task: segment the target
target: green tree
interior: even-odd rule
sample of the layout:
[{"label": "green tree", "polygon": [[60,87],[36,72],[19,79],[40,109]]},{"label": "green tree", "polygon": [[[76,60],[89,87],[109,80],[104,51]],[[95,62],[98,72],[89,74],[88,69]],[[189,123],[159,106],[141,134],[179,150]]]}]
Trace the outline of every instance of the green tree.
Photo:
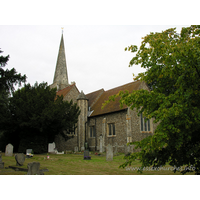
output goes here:
[{"label": "green tree", "polygon": [[[0,94],[3,91],[9,92],[13,92],[14,90],[14,85],[15,85],[19,84],[17,85],[21,86],[21,83],[25,83],[26,79],[26,78],[25,74],[23,77],[20,73],[18,75],[16,71],[13,67],[11,70],[5,69],[7,70],[5,70],[2,68],[6,66],[8,61],[9,61],[9,55],[6,56],[0,56]],[[1,53],[2,53],[1,49],[0,52]]]},{"label": "green tree", "polygon": [[9,134],[9,138],[14,138],[15,142],[16,150],[18,146],[18,151],[23,152],[28,148],[34,149],[34,153],[41,153],[47,151],[47,147],[49,142],[53,142],[55,135],[60,133],[67,139],[67,133],[74,132],[75,126],[77,122],[80,111],[77,105],[72,102],[63,101],[63,96],[56,96],[56,89],[52,89],[45,83],[37,83],[33,86],[27,84],[22,88],[13,93],[13,97],[10,98],[9,109],[10,114],[8,120],[3,124],[7,134]]},{"label": "green tree", "polygon": [[[14,92],[14,85],[17,85],[21,86],[21,83],[25,83],[26,79],[26,75],[22,76],[19,72],[19,75],[13,67],[11,70],[6,69],[5,71],[4,68],[9,60],[9,55],[6,56],[0,56],[0,146],[1,150],[4,150],[6,144],[9,142],[7,136],[6,138],[3,132],[4,127],[3,125],[9,116],[8,109],[9,98],[10,94]],[[0,52],[1,53],[2,53],[1,49]]]},{"label": "green tree", "polygon": [[[200,26],[192,26],[181,29],[180,35],[174,27],[160,33],[151,33],[143,38],[142,44],[139,49],[134,45],[124,49],[136,53],[130,62],[130,66],[139,65],[147,71],[138,75],[135,80],[145,81],[148,85],[151,91],[144,90],[134,91],[129,94],[126,92],[120,92],[117,96],[121,96],[121,105],[125,104],[138,111],[138,116],[141,112],[148,119],[153,118],[158,125],[153,136],[150,136],[140,141],[133,142],[140,151],[125,157],[128,161],[119,167],[125,167],[137,158],[141,159],[141,167],[139,171],[142,172],[143,167],[151,166],[156,167],[164,166],[167,163],[174,167],[174,173],[179,168],[182,174],[195,171],[195,174],[200,174],[200,100]],[[114,100],[116,96],[112,96],[109,100]]]}]

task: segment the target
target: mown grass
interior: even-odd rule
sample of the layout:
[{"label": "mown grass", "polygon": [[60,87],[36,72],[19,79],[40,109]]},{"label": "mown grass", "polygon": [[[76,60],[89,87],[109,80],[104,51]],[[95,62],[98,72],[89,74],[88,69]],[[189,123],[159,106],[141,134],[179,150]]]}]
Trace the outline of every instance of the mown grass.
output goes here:
[{"label": "mown grass", "polygon": [[[39,154],[35,154],[33,158],[26,158],[23,166],[21,167],[27,169],[27,164],[31,162],[40,162],[40,169],[48,169],[49,171],[43,173],[46,175],[140,175],[135,168],[140,166],[139,160],[135,161],[129,168],[129,170],[126,168],[119,168],[120,164],[124,163],[123,154],[113,157],[113,161],[106,161],[106,155],[98,156],[91,153],[91,160],[83,160],[83,154],[66,154],[58,155],[50,154],[50,158],[48,160],[46,155]],[[4,153],[2,153],[2,160],[4,163],[4,169],[0,169],[0,175],[23,175],[28,173],[21,171],[16,171],[7,167],[12,166],[16,166],[16,162],[14,156],[10,157],[5,157]],[[151,171],[147,170],[143,171],[142,175],[180,175],[180,172],[175,173],[171,170],[167,169],[169,165],[163,167],[166,169],[157,171],[152,169]]]}]

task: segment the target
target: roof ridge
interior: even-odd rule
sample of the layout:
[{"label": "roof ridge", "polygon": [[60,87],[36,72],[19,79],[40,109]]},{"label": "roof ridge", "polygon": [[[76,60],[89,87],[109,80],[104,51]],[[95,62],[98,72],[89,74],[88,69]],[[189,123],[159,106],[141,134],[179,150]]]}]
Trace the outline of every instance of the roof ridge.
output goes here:
[{"label": "roof ridge", "polygon": [[141,83],[141,81],[133,81],[128,83],[111,89],[104,92],[93,105],[92,108],[92,110],[94,110],[90,117],[94,117],[95,116],[104,114],[109,113],[110,113],[122,110],[127,109],[127,106],[125,105],[123,105],[122,109],[120,106],[119,99],[113,102],[111,102],[105,106],[103,110],[100,108],[102,108],[102,104],[109,99],[109,97],[116,94],[120,91],[124,91],[127,90],[130,92],[134,90],[137,90]]},{"label": "roof ridge", "polygon": [[65,90],[65,89],[74,85],[75,85],[75,83],[71,85],[69,85],[61,90],[57,91],[58,92]]},{"label": "roof ridge", "polygon": [[85,95],[89,95],[93,93],[98,92],[102,90],[105,91],[103,87],[102,89],[97,90],[93,92],[91,92]]},{"label": "roof ridge", "polygon": [[106,92],[119,88],[133,83],[139,82],[141,80],[137,80],[137,81],[130,82],[123,85],[119,86],[116,87],[105,91]]}]

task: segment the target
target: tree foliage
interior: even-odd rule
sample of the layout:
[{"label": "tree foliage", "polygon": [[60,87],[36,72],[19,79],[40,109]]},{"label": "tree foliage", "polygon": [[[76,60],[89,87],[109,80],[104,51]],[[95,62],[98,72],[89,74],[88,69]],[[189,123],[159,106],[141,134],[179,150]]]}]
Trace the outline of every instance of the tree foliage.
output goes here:
[{"label": "tree foliage", "polygon": [[6,132],[6,134],[10,134],[10,138],[14,137],[17,142],[15,146],[19,146],[18,151],[23,152],[28,148],[32,148],[35,153],[41,153],[47,151],[47,146],[49,142],[53,142],[55,135],[60,134],[67,138],[67,133],[74,132],[75,126],[77,122],[80,111],[76,104],[72,102],[63,101],[63,96],[56,96],[56,89],[52,89],[45,83],[37,83],[33,86],[27,84],[22,88],[13,93],[13,97],[10,98],[9,107],[9,117],[3,125]]},{"label": "tree foliage", "polygon": [[[19,73],[18,75],[16,71],[13,67],[11,70],[6,69],[5,71],[3,67],[5,67],[6,66],[8,61],[9,61],[9,55],[6,56],[0,56],[0,94],[3,91],[9,92],[13,92],[14,90],[14,85],[17,85],[17,83],[20,87],[21,83],[22,83],[26,81],[26,77],[24,74],[23,76]],[[1,53],[2,53],[1,49],[0,52]]]},{"label": "tree foliage", "polygon": [[[136,108],[139,115],[141,112],[149,119],[154,117],[154,123],[159,123],[153,136],[149,136],[141,141],[132,142],[141,150],[126,157],[127,161],[119,167],[125,167],[137,158],[141,160],[142,165],[139,171],[142,172],[143,167],[151,166],[158,167],[165,165],[167,163],[174,167],[174,172],[182,167],[181,173],[185,173],[195,171],[195,174],[200,174],[200,100],[200,26],[191,26],[186,28],[182,28],[181,32],[177,33],[175,27],[159,33],[151,33],[143,38],[142,44],[139,49],[133,45],[124,49],[136,53],[132,59],[129,66],[139,65],[147,71],[138,75],[135,80],[145,81],[148,85],[151,91],[144,90],[134,91],[131,94],[120,92],[117,96],[121,96],[121,104],[126,104],[132,109]],[[112,100],[116,97],[109,98]]]},{"label": "tree foliage", "polygon": [[[24,75],[22,76],[19,72],[18,74],[14,68],[10,69],[12,70],[6,69],[4,69],[4,68],[9,60],[9,55],[5,56],[0,56],[0,138],[1,136],[0,143],[0,147],[4,146],[6,145],[2,145],[7,143],[7,139],[3,134],[3,125],[7,120],[7,118],[9,118],[8,108],[9,102],[9,98],[10,94],[14,92],[14,85],[17,85],[21,86],[21,83],[25,83],[26,79],[26,76]],[[4,52],[0,50],[0,53]]]}]

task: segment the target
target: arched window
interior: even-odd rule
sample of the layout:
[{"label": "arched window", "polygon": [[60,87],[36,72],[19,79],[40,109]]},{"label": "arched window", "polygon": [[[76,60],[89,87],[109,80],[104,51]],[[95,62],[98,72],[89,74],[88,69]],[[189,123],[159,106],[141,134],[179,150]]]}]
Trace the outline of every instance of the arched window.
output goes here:
[{"label": "arched window", "polygon": [[143,118],[142,112],[140,115],[141,129],[141,131],[151,131],[150,123],[150,119],[146,119],[146,117]]}]

